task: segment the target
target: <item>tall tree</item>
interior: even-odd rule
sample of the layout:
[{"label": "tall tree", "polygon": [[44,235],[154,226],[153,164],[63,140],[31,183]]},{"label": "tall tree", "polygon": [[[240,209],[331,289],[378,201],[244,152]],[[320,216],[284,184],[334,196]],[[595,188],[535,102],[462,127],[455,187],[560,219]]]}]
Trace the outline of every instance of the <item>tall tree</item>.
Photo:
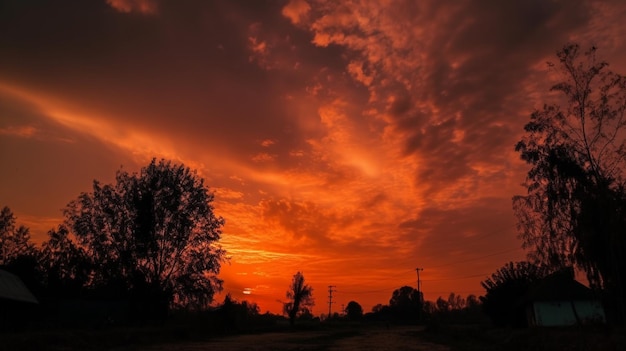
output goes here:
[{"label": "tall tree", "polygon": [[291,325],[294,325],[296,317],[301,314],[308,312],[310,307],[314,306],[314,300],[312,295],[313,289],[309,285],[305,284],[305,280],[303,275],[301,272],[297,272],[292,278],[292,282],[286,294],[286,296],[289,301],[284,304],[284,311],[288,317]]},{"label": "tall tree", "polygon": [[213,197],[201,178],[193,171],[181,164],[173,164],[166,160],[153,161],[138,173],[129,173],[121,170],[117,172],[115,184],[106,185],[94,180],[92,192],[82,194],[65,208],[66,226],[74,235],[62,231],[55,231],[46,245],[51,257],[72,253],[76,257],[88,257],[95,268],[90,273],[89,283],[93,286],[114,286],[126,289],[149,309],[163,315],[172,304],[187,307],[204,307],[211,301],[215,292],[221,290],[222,281],[217,278],[225,253],[216,243],[220,238],[224,220],[214,214],[212,205]]},{"label": "tall tree", "polygon": [[626,271],[626,186],[624,179],[626,152],[625,128],[626,124],[626,78],[607,69],[608,63],[596,59],[596,47],[581,54],[579,45],[567,45],[557,53],[558,63],[549,65],[561,73],[562,81],[552,87],[551,91],[558,93],[562,103],[548,104],[532,113],[531,120],[525,127],[526,135],[516,146],[521,158],[532,166],[526,178],[527,195],[514,197],[513,206],[518,219],[518,228],[525,247],[531,250],[530,259],[556,267],[575,265],[585,271],[592,285],[607,289],[617,301],[623,316],[626,311]]},{"label": "tall tree", "polygon": [[0,212],[0,265],[7,265],[20,257],[27,256],[32,256],[36,255],[37,251],[33,243],[31,242],[30,235],[28,228],[22,225],[16,228],[16,218],[10,208],[5,205]]}]

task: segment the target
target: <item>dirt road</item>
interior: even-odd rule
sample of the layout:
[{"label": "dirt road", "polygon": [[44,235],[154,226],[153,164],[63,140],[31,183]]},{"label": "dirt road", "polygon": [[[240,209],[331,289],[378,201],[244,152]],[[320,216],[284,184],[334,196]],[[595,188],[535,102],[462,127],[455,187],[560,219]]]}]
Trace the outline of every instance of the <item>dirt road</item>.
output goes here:
[{"label": "dirt road", "polygon": [[298,350],[298,351],[321,350],[333,351],[390,350],[428,351],[449,351],[448,347],[427,342],[420,339],[418,327],[393,327],[391,328],[355,328],[335,330],[290,332],[243,335],[219,338],[203,342],[191,342],[161,345],[155,345],[141,349],[152,351],[197,351],[214,350],[237,351],[267,351],[271,350],[286,351]]}]

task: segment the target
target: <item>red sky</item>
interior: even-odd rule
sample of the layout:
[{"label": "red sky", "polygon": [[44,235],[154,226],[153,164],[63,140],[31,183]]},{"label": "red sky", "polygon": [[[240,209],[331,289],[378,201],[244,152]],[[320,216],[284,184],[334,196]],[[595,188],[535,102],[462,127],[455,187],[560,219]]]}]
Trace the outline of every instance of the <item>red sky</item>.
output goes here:
[{"label": "red sky", "polygon": [[626,3],[619,1],[438,1],[330,1],[320,0],[260,1],[74,0],[0,1],[0,206],[9,206],[38,242],[62,220],[61,209],[82,191],[89,191],[93,178],[110,183],[120,166],[134,172],[154,157],[171,159],[197,169],[216,194],[216,213],[227,220],[221,243],[232,258],[222,269],[225,293],[258,303],[263,311],[279,312],[292,275],[300,270],[314,289],[316,315],[327,311],[327,285],[336,285],[333,312],[354,299],[368,311],[377,303],[387,303],[394,288],[416,284],[415,268],[420,266],[426,300],[453,293],[481,295],[480,281],[508,261],[523,259],[511,206],[511,196],[525,193],[521,184],[528,168],[513,150],[532,109],[542,106],[552,81],[545,64],[568,40],[596,46],[615,72],[626,73]]}]

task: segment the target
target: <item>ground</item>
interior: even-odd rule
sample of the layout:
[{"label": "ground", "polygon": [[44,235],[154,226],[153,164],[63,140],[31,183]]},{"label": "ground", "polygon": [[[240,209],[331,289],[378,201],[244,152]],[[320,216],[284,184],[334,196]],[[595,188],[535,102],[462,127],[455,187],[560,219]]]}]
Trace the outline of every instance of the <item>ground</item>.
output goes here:
[{"label": "ground", "polygon": [[623,326],[579,326],[556,328],[528,328],[524,329],[496,328],[488,324],[447,324],[429,323],[425,326],[400,326],[383,323],[317,323],[292,327],[277,325],[268,330],[248,330],[239,334],[226,330],[216,335],[214,329],[200,323],[186,324],[162,324],[149,326],[69,329],[56,329],[18,332],[0,329],[0,350],[23,351],[171,351],[203,351],[208,350],[243,351],[310,351],[314,350],[333,351],[372,350],[445,351],[498,351],[502,350],[521,351],[553,351],[566,350],[571,351],[602,350],[619,351],[626,350],[626,331]]},{"label": "ground", "polygon": [[[420,338],[417,334],[424,328],[415,326],[405,327],[379,327],[333,330],[289,332],[242,335],[218,338],[212,340],[200,342],[185,342],[181,343],[156,345],[140,349],[150,351],[163,351],[167,350],[188,351],[220,350],[231,351],[267,351],[271,350],[286,351],[299,350],[303,351],[314,350],[341,351],[366,350],[449,351],[448,347],[428,342]],[[127,350],[134,350],[132,347]],[[126,350],[122,348],[118,351]]]}]

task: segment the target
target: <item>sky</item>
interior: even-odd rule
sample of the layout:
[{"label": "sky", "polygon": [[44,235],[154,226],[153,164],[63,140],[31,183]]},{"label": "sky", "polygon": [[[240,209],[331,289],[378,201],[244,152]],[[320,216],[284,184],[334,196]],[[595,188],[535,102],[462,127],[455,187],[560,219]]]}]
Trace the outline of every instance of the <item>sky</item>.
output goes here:
[{"label": "sky", "polygon": [[532,111],[555,97],[548,92],[557,77],[545,65],[566,42],[578,42],[584,49],[594,45],[613,71],[626,74],[626,3],[622,1],[548,0],[371,1],[291,0],[279,1],[69,0],[0,0],[0,206],[9,206],[39,244],[63,220],[61,212],[68,202],[90,189],[94,178],[110,184],[119,168],[135,173],[153,158],[165,158],[197,170],[215,194],[215,213],[227,220],[220,243],[231,258],[220,270],[225,294],[257,303],[262,311],[280,313],[291,278],[299,270],[314,290],[315,314],[328,312],[328,285],[334,285],[332,312],[354,299],[368,312],[377,303],[387,304],[394,289],[417,284],[416,268],[420,268],[421,287],[427,301],[453,292],[462,295],[485,293],[479,283],[505,263],[524,259],[511,204],[512,196],[526,193],[523,184],[528,167],[514,150]]}]

